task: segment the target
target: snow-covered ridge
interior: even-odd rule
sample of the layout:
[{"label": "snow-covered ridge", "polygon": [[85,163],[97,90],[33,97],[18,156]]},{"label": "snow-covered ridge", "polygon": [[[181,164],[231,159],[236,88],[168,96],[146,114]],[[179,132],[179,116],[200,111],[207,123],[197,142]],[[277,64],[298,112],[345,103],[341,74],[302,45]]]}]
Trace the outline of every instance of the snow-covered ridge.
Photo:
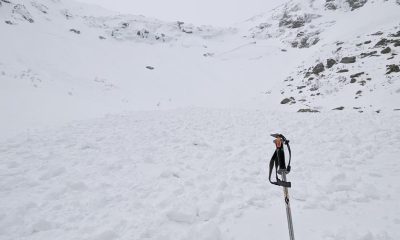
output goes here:
[{"label": "snow-covered ridge", "polygon": [[353,15],[353,11],[358,11],[361,9],[384,4],[390,4],[394,5],[395,1],[389,1],[380,0],[376,1],[360,0],[309,0],[305,1],[291,0],[274,9],[269,12],[255,16],[247,20],[243,25],[247,30],[246,37],[262,40],[261,39],[277,38],[288,45],[294,48],[308,48],[318,43],[321,39],[320,34],[336,24],[337,21],[344,17]]},{"label": "snow-covered ridge", "polygon": [[[216,28],[209,26],[196,26],[179,21],[173,22],[167,22],[142,16],[128,15],[122,15],[100,9],[91,9],[92,7],[70,1],[54,0],[33,0],[29,1],[7,0],[2,0],[1,18],[6,24],[13,25],[38,22],[40,24],[52,22],[62,27],[75,24],[78,27],[72,27],[68,29],[71,33],[80,34],[84,34],[87,28],[97,29],[98,34],[98,38],[102,40],[109,38],[121,40],[137,41],[150,43],[161,42],[171,42],[188,36],[192,36],[202,38],[209,38],[234,32],[234,29],[228,29]],[[67,24],[68,21],[74,24]]]}]

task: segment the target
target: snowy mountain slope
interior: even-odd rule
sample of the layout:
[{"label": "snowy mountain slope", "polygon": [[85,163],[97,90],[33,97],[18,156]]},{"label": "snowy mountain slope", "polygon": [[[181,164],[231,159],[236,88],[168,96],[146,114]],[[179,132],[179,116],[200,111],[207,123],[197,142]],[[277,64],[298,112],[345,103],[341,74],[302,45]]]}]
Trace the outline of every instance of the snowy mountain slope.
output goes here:
[{"label": "snowy mountain slope", "polygon": [[370,239],[387,240],[400,238],[399,200],[400,192],[397,157],[400,153],[399,115],[382,113],[323,113],[315,115],[248,110],[197,109],[142,112],[126,115],[115,115],[88,121],[72,123],[62,128],[49,129],[22,135],[0,145],[0,238],[5,240],[18,239],[184,239],[232,240],[259,239],[288,239],[282,189],[268,183],[267,163],[273,151],[273,145],[268,133],[277,131],[285,133],[290,137],[293,154],[293,172],[288,175],[294,187],[290,190],[296,239]]},{"label": "snowy mountain slope", "polygon": [[[261,14],[246,21],[241,27],[248,30],[246,37],[259,41],[266,39],[278,39],[289,47],[286,51],[291,51],[291,47],[304,49],[303,54],[308,56],[284,81],[279,91],[283,96],[282,103],[291,105],[288,109],[307,111],[324,111],[343,107],[357,111],[392,111],[399,108],[398,104],[399,80],[399,60],[398,51],[400,38],[397,33],[400,27],[399,4],[394,1],[291,1],[265,14]],[[365,79],[358,79],[358,83],[363,87],[354,86],[355,75],[365,73]],[[338,63],[347,57],[356,57],[356,63]],[[380,56],[376,58],[367,55],[378,52]]]},{"label": "snowy mountain slope", "polygon": [[[255,93],[261,96],[266,84],[261,81],[261,76],[254,80],[243,77],[246,72],[255,72],[255,66],[249,65],[246,60],[235,64],[244,66],[235,71],[230,69],[232,65],[218,66],[219,61],[205,56],[209,53],[210,45],[222,50],[226,41],[221,36],[232,34],[232,30],[214,29],[210,27],[197,28],[188,24],[163,22],[138,16],[118,16],[68,1],[47,1],[41,1],[3,2],[0,11],[2,37],[1,42],[0,71],[2,80],[1,97],[1,108],[5,116],[1,119],[3,131],[13,132],[23,127],[88,117],[127,110],[171,108],[192,105],[209,106],[246,105],[253,98]],[[33,3],[47,7],[46,13],[37,10]],[[240,96],[240,91],[244,97],[244,103]],[[165,38],[155,39],[163,34]]]},{"label": "snowy mountain slope", "polygon": [[[269,133],[281,132],[291,140],[293,155],[293,170],[288,177],[294,184],[290,191],[296,239],[353,240],[388,240],[400,238],[398,161],[400,133],[398,105],[399,96],[398,53],[399,10],[398,1],[290,1],[268,13],[260,15],[227,29],[150,19],[142,16],[122,15],[68,0],[38,0],[32,1],[0,0],[0,139],[0,162],[0,239],[76,239],[81,240],[155,239],[233,240],[282,239],[288,236],[281,189],[267,183],[267,165],[273,149]],[[35,130],[16,132],[39,125],[52,126]],[[321,112],[317,114],[298,114],[299,109]],[[355,57],[355,63],[339,63],[346,57]],[[330,111],[338,107],[344,107],[344,111]],[[285,98],[286,104],[279,103]]]},{"label": "snowy mountain slope", "polygon": [[[29,1],[14,1],[1,1],[0,14],[2,36],[0,47],[0,74],[2,82],[0,107],[5,116],[0,120],[3,131],[11,135],[18,129],[39,125],[92,117],[114,112],[149,109],[167,109],[186,106],[264,108],[291,111],[307,108],[323,111],[338,107],[337,100],[352,98],[360,89],[344,90],[335,83],[325,80],[340,78],[342,74],[331,73],[328,77],[314,76],[315,81],[306,82],[304,70],[314,66],[319,62],[331,58],[339,59],[343,53],[331,54],[337,42],[343,41],[347,51],[361,54],[361,50],[351,47],[350,42],[355,42],[358,36],[366,36],[381,30],[385,31],[383,36],[393,33],[398,25],[397,4],[393,1],[369,1],[353,11],[347,1],[336,1],[336,10],[325,6],[325,1],[291,1],[263,15],[257,16],[232,28],[227,29],[204,26],[199,27],[180,22],[166,22],[141,16],[121,15],[101,9],[66,0],[62,1],[41,0]],[[370,71],[375,75],[374,94],[363,94],[363,102],[340,103],[347,108],[360,107],[364,111],[391,110],[396,109],[398,73],[385,76],[383,69]],[[394,55],[393,59],[376,58],[368,64],[358,62],[353,74],[364,71],[371,65],[385,68],[390,64],[398,65],[398,56]],[[308,91],[297,92],[296,87],[321,85],[326,87],[320,90],[330,93],[339,90],[339,94],[324,94],[324,98],[314,96]],[[287,108],[279,103],[284,99],[294,104]],[[392,97],[383,104],[378,99],[391,94]],[[364,19],[373,12],[376,17],[369,22]],[[294,79],[295,83],[286,83],[284,79]],[[382,82],[395,83],[381,87]]]}]

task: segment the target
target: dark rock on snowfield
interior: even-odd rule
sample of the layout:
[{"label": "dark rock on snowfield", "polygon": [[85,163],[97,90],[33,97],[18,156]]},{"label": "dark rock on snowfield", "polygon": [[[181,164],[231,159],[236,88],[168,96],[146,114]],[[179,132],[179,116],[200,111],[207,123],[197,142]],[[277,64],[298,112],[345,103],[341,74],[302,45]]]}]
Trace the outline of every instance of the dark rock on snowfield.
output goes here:
[{"label": "dark rock on snowfield", "polygon": [[385,66],[387,67],[387,73],[385,74],[390,74],[396,72],[400,72],[400,66],[395,64],[393,64]]},{"label": "dark rock on snowfield", "polygon": [[376,32],[370,35],[376,36],[379,36],[383,34],[383,32],[379,31],[377,32]]},{"label": "dark rock on snowfield", "polygon": [[381,51],[382,54],[386,54],[391,52],[391,48],[389,47],[387,47]]},{"label": "dark rock on snowfield", "polygon": [[146,68],[150,70],[154,70],[154,67],[150,66],[146,66]]},{"label": "dark rock on snowfield", "polygon": [[367,40],[369,41],[365,41],[364,44],[368,44],[371,43],[371,40]]},{"label": "dark rock on snowfield", "polygon": [[374,47],[376,48],[379,47],[385,46],[391,41],[387,40],[389,39],[383,38],[381,40],[376,43]]},{"label": "dark rock on snowfield", "polygon": [[334,0],[326,0],[325,7],[326,9],[331,10],[336,10],[337,8],[337,6]]},{"label": "dark rock on snowfield", "polygon": [[359,8],[364,6],[367,1],[368,0],[347,0],[346,2],[348,3],[351,8],[352,11]]},{"label": "dark rock on snowfield", "polygon": [[325,70],[324,64],[322,63],[317,64],[313,69],[312,72],[317,75]]},{"label": "dark rock on snowfield", "polygon": [[304,17],[300,16],[299,16],[296,18],[292,19],[288,14],[284,14],[279,23],[279,27],[295,28],[299,28],[305,25],[305,21]]},{"label": "dark rock on snowfield", "polygon": [[77,33],[75,34],[79,34],[82,33],[78,30],[74,29],[70,29],[70,32]]},{"label": "dark rock on snowfield", "polygon": [[355,83],[356,81],[356,79],[352,78],[354,79],[351,79],[350,83]]},{"label": "dark rock on snowfield", "polygon": [[331,110],[343,110],[344,108],[345,107],[341,106],[333,109]]},{"label": "dark rock on snowfield", "polygon": [[334,59],[327,59],[327,63],[326,64],[327,68],[330,68],[337,63]]},{"label": "dark rock on snowfield", "polygon": [[347,69],[342,69],[340,70],[336,73],[340,73],[349,72],[349,70]]},{"label": "dark rock on snowfield", "polygon": [[354,57],[346,57],[342,58],[340,62],[343,63],[347,64],[350,63],[355,63],[356,61],[356,57],[352,56]]},{"label": "dark rock on snowfield", "polygon": [[288,103],[292,104],[296,103],[294,98],[292,97],[288,98],[286,98],[281,101],[280,103],[283,104],[288,104]]},{"label": "dark rock on snowfield", "polygon": [[360,72],[352,75],[350,75],[350,78],[355,78],[360,76],[364,74],[364,72]]},{"label": "dark rock on snowfield", "polygon": [[362,58],[374,56],[378,56],[380,55],[376,55],[377,51],[374,51],[366,53],[361,53],[360,57],[361,55],[361,59]]},{"label": "dark rock on snowfield", "polygon": [[304,112],[302,113],[306,112],[315,113],[320,112],[318,110],[310,109],[299,109],[298,112]]},{"label": "dark rock on snowfield", "polygon": [[400,31],[397,31],[397,33],[391,34],[390,33],[389,37],[400,37]]}]

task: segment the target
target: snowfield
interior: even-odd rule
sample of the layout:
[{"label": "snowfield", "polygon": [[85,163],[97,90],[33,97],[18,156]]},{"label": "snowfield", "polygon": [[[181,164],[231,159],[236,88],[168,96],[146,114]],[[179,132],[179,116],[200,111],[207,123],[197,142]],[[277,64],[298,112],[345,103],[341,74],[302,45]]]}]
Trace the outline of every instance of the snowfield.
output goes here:
[{"label": "snowfield", "polygon": [[123,15],[70,0],[0,0],[0,240],[269,240],[289,239],[282,189],[268,183],[268,164],[274,149],[270,133],[282,133],[290,140],[293,154],[290,196],[296,239],[321,240],[400,240],[400,72],[400,0],[293,0],[227,28],[195,25],[179,21],[168,22],[143,16]]},{"label": "snowfield", "polygon": [[0,214],[0,239],[93,239],[100,240],[123,239],[203,239],[211,240],[234,239],[287,239],[287,228],[282,189],[269,184],[267,166],[274,149],[269,133],[278,132],[284,133],[290,139],[293,153],[292,165],[293,171],[288,176],[293,185],[290,191],[296,239],[326,239],[387,240],[400,238],[400,190],[398,157],[400,153],[400,114],[354,114],[328,113],[315,114],[281,113],[252,110],[214,110],[195,108],[166,111],[138,112],[122,115],[112,115],[94,120],[75,122],[64,127],[30,132],[0,143]]}]

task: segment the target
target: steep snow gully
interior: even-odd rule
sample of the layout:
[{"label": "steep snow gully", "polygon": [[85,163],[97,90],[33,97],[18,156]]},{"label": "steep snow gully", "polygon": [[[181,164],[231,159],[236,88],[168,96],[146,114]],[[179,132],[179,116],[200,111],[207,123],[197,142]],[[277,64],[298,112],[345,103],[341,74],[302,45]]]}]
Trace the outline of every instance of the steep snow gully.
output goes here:
[{"label": "steep snow gully", "polygon": [[270,185],[267,180],[267,164],[274,147],[268,133],[279,131],[290,137],[293,150],[293,170],[289,177],[293,184],[291,192],[295,232],[298,239],[382,239],[399,239],[400,211],[399,201],[400,193],[398,157],[400,153],[400,116],[393,114],[344,114],[335,112],[315,114],[283,113],[249,110],[214,110],[195,108],[194,109],[142,112],[123,115],[112,115],[94,120],[71,123],[65,127],[35,131],[18,136],[0,144],[0,239],[94,239],[99,240],[122,239],[203,239],[211,240],[230,239],[284,239],[288,236],[281,188]]}]

